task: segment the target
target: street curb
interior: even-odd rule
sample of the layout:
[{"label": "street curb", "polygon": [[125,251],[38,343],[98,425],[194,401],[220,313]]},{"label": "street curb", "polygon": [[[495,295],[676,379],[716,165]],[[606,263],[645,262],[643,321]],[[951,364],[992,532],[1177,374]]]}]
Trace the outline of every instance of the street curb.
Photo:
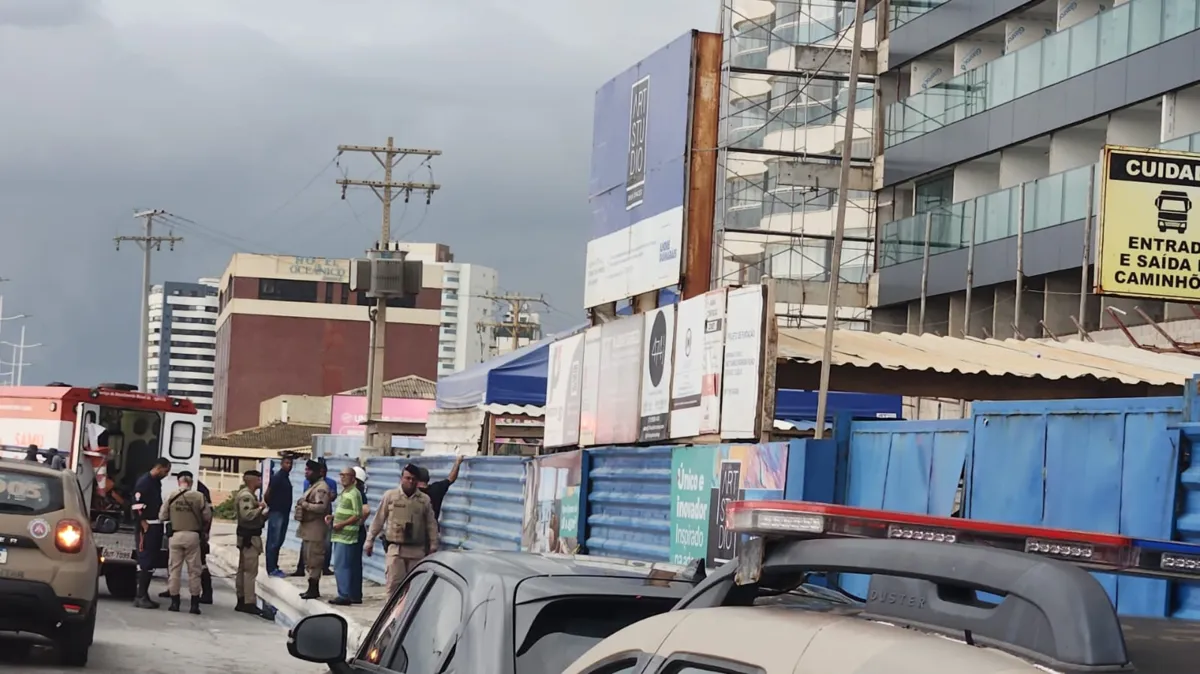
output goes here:
[{"label": "street curb", "polygon": [[[272,577],[267,574],[265,568],[260,567],[255,586],[259,598],[276,609],[278,618],[289,629],[302,619],[313,615],[328,614],[336,614],[344,619],[348,626],[348,652],[354,652],[370,627],[362,625],[356,620],[323,601],[301,599],[299,590],[285,579]],[[213,543],[210,549],[210,562],[215,562],[223,572],[232,577],[236,571],[239,556],[236,547],[227,544]]]}]

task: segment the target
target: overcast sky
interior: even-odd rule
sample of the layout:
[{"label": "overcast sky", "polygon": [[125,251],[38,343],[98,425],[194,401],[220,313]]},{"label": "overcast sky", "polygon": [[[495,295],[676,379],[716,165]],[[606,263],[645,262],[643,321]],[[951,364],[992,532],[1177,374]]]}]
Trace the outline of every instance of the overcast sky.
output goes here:
[{"label": "overcast sky", "polygon": [[[198,223],[174,230],[187,240],[173,251],[154,255],[153,282],[220,276],[231,254],[238,251],[345,257],[358,254],[378,237],[380,206],[371,192],[352,192],[344,202],[334,181],[345,171],[352,177],[368,178],[378,165],[367,155],[332,161],[338,144],[383,144],[390,133],[401,146],[439,148],[446,154],[432,162],[433,178],[444,186],[427,210],[423,198],[393,212],[393,232],[406,240],[449,243],[458,260],[495,267],[504,290],[546,294],[554,306],[549,327],[561,328],[581,319],[583,264],[588,223],[587,186],[594,91],[607,80],[690,28],[715,28],[718,0],[607,0],[598,3],[539,0],[209,0],[188,3],[157,0],[0,0],[0,274],[4,316],[29,313],[30,319],[3,321],[0,341],[16,341],[21,323],[40,348],[26,351],[25,384],[64,380],[83,385],[136,379],[140,253],[130,244],[115,252],[112,236],[137,233],[133,210],[158,207]],[[427,170],[403,168],[397,178],[429,179]],[[3,371],[13,352],[2,346]]]}]

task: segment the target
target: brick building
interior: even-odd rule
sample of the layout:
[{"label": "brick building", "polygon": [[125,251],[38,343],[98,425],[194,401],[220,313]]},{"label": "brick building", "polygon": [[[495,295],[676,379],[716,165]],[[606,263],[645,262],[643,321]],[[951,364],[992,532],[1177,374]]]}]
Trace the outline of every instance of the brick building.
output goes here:
[{"label": "brick building", "polygon": [[[366,383],[369,336],[368,298],[349,290],[349,260],[275,255],[235,254],[221,278],[218,302],[212,429],[215,435],[257,426],[261,401],[283,394],[326,396]],[[443,264],[426,264],[422,291],[414,298],[398,298],[389,303],[385,380],[414,374],[429,379],[437,378],[444,275]],[[448,247],[438,245],[434,262],[452,262]]]}]

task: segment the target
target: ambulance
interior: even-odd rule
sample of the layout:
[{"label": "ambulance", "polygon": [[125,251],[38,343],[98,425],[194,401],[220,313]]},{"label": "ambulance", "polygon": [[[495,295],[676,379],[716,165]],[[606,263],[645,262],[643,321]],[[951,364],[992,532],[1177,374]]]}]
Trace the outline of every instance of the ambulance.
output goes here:
[{"label": "ambulance", "polygon": [[[92,519],[106,583],[112,596],[132,599],[136,590],[136,522],[131,513],[135,483],[161,456],[172,462],[172,475],[184,470],[199,474],[202,417],[190,400],[141,392],[126,384],[103,384],[92,388],[56,384],[33,387],[0,387],[0,457],[23,460],[30,445],[36,445],[44,456],[48,449],[56,449],[65,457],[67,466],[77,477]],[[175,478],[163,479],[164,498],[177,487]],[[165,567],[167,554],[165,547],[160,551],[160,565]],[[94,526],[103,519],[105,527]],[[116,531],[101,532],[102,528]]]}]

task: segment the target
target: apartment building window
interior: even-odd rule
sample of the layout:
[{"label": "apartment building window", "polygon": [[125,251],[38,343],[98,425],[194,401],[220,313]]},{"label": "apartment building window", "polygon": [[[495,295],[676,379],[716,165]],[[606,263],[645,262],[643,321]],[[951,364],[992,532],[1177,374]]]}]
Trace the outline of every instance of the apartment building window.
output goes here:
[{"label": "apartment building window", "polygon": [[317,303],[317,281],[304,281],[285,279],[259,279],[259,299],[281,301],[302,302]]},{"label": "apartment building window", "polygon": [[949,172],[944,174],[916,183],[914,194],[914,212],[918,214],[935,211],[953,202],[953,173]]},{"label": "apartment building window", "polygon": [[327,282],[324,287],[325,291],[324,296],[324,302],[328,304],[333,303],[333,284]]},{"label": "apartment building window", "polygon": [[341,304],[349,304],[349,296],[350,292],[349,288],[349,284],[339,284],[340,288],[341,298]]},{"label": "apartment building window", "polygon": [[457,299],[458,295],[457,290],[451,289],[443,289],[443,297],[447,299]]}]

